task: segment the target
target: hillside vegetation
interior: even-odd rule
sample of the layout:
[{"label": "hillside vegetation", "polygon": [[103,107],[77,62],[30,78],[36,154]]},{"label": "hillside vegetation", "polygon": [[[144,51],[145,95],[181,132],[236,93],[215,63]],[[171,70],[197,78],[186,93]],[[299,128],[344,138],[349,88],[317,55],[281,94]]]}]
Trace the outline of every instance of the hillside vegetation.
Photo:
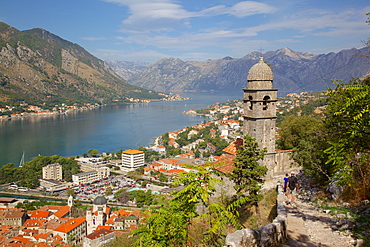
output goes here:
[{"label": "hillside vegetation", "polygon": [[[324,111],[311,111],[311,113],[304,108],[297,109],[288,116],[284,116],[280,126],[281,129],[278,144],[279,148],[286,149],[293,149],[292,157],[297,163],[303,167],[304,173],[312,178],[317,184],[335,186],[339,186],[342,193],[340,199],[351,202],[354,205],[359,205],[364,200],[370,199],[370,119],[370,76],[362,80],[354,80],[349,83],[335,82],[335,89],[329,89],[326,93],[326,97],[307,105],[308,108],[314,109],[313,105],[319,107]],[[327,104],[323,108],[323,103]]]},{"label": "hillside vegetation", "polygon": [[0,23],[0,107],[7,105],[18,105],[24,103],[35,105],[54,105],[64,103],[68,105],[75,103],[91,103],[108,104],[129,102],[133,99],[159,99],[165,97],[154,92],[131,85],[114,73],[106,63],[92,55],[78,45],[65,40],[45,30],[38,28],[25,31],[20,31],[4,23]]}]

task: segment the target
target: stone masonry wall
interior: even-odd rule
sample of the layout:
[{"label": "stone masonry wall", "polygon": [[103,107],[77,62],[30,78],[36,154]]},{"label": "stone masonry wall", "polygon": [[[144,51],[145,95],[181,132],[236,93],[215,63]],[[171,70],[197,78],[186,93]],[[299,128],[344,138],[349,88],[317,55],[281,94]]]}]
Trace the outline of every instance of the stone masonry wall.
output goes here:
[{"label": "stone masonry wall", "polygon": [[282,191],[279,184],[277,187],[278,194],[277,203],[277,217],[270,223],[264,226],[259,229],[245,229],[239,230],[227,235],[226,240],[226,247],[271,247],[278,246],[282,243],[287,242],[287,234],[286,230],[287,220],[287,211],[284,204],[285,196],[281,191]]}]

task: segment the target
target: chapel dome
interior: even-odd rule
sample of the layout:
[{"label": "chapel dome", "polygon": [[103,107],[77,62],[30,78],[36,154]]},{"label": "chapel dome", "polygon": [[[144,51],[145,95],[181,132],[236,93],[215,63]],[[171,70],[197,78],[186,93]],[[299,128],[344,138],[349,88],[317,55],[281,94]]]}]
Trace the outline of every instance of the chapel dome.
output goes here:
[{"label": "chapel dome", "polygon": [[107,204],[107,199],[103,196],[99,196],[95,198],[93,202],[94,205],[103,205]]},{"label": "chapel dome", "polygon": [[259,62],[252,66],[248,73],[247,79],[248,81],[252,81],[257,80],[257,81],[266,80],[272,81],[273,79],[273,73],[270,67],[264,62],[263,57],[260,57],[260,58]]}]

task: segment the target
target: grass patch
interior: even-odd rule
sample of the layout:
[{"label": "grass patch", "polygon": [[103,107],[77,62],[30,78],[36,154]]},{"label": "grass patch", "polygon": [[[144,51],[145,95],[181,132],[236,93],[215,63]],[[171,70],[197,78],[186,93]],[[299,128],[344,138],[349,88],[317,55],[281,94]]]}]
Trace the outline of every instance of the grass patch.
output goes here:
[{"label": "grass patch", "polygon": [[267,224],[272,222],[277,215],[277,193],[276,189],[272,189],[265,193],[263,198],[259,203],[259,204],[258,208],[252,207],[254,208],[250,208],[245,211],[241,213],[242,218],[241,221],[245,227],[253,229],[257,229]]}]

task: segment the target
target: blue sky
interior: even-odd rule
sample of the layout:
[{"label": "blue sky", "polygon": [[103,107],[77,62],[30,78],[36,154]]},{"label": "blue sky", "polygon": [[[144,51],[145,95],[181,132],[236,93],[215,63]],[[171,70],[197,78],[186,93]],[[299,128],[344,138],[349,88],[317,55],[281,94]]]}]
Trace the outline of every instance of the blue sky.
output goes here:
[{"label": "blue sky", "polygon": [[239,58],[261,48],[265,51],[276,50],[285,47],[298,51],[319,54],[339,51],[344,49],[359,48],[364,46],[361,41],[370,37],[370,26],[366,22],[367,18],[366,13],[370,12],[370,0],[266,0],[260,1],[212,0],[0,0],[0,20],[22,31],[39,27],[81,46],[100,59],[107,60],[154,62],[165,57],[176,57],[186,61],[201,61],[229,56]]}]

